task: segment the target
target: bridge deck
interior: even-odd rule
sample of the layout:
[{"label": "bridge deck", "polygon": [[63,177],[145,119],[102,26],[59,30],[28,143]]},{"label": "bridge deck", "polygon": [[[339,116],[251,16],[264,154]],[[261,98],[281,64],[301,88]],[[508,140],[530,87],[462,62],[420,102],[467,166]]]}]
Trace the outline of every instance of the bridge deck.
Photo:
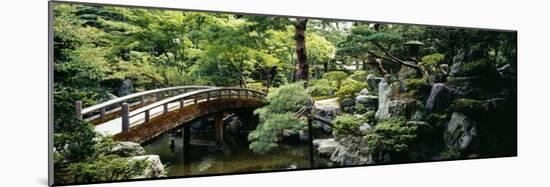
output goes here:
[{"label": "bridge deck", "polygon": [[[114,123],[118,125],[107,126],[101,127],[96,125],[96,131],[111,132],[115,140],[130,141],[138,143],[142,143],[159,135],[175,128],[185,123],[190,122],[200,117],[226,110],[245,108],[256,108],[261,106],[265,103],[256,99],[248,98],[223,98],[221,99],[217,99],[206,102],[204,101],[200,102],[180,108],[178,104],[171,106],[172,110],[164,115],[160,115],[163,111],[163,107],[160,107],[159,111],[156,113],[157,117],[152,118],[147,122],[132,126],[127,133],[120,133],[120,122]],[[188,100],[185,102],[194,102]],[[154,116],[152,112],[150,116]],[[133,123],[137,123],[138,119]]]}]

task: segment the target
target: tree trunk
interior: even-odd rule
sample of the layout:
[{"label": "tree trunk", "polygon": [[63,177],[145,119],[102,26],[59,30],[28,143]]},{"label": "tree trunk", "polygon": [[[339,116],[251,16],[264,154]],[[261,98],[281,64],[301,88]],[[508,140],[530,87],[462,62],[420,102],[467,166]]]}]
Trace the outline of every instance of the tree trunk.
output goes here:
[{"label": "tree trunk", "polygon": [[295,25],[295,34],[294,38],[296,42],[296,49],[297,63],[298,69],[296,75],[298,80],[303,80],[304,82],[304,87],[307,87],[307,85],[309,77],[309,67],[307,61],[306,45],[305,36],[305,32],[307,24],[308,19],[306,18],[297,18]]}]

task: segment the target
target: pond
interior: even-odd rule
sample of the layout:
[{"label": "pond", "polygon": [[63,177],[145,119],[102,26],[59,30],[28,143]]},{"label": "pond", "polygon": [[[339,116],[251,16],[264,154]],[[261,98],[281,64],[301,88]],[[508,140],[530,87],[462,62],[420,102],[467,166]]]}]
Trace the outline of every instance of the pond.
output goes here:
[{"label": "pond", "polygon": [[[216,174],[224,174],[240,172],[270,171],[274,170],[297,169],[309,168],[309,146],[307,142],[294,141],[282,143],[276,149],[264,154],[258,154],[253,152],[248,148],[247,133],[237,133],[225,132],[225,144],[223,150],[217,149],[213,146],[209,146],[207,142],[212,142],[215,138],[215,133],[210,131],[200,132],[192,128],[191,137],[191,147],[187,153],[184,151],[182,133],[166,133],[147,143],[144,147],[147,153],[159,155],[162,162],[168,166],[168,176],[186,176]],[[198,146],[197,142],[204,142]]]}]

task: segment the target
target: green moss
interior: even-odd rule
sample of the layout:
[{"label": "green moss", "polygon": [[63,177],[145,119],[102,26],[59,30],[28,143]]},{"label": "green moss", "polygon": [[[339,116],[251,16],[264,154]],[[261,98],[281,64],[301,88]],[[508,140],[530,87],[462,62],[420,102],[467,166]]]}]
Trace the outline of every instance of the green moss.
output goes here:
[{"label": "green moss", "polygon": [[484,108],[483,106],[484,102],[478,100],[465,98],[461,98],[453,101],[449,108],[449,109],[453,111],[472,114],[473,113],[482,112]]}]

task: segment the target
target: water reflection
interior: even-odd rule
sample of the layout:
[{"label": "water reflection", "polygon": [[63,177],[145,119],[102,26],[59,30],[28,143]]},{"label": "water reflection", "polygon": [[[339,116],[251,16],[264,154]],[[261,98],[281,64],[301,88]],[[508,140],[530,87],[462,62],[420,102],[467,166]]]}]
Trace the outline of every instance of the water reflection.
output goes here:
[{"label": "water reflection", "polygon": [[266,171],[273,170],[290,169],[309,168],[309,147],[306,142],[300,143],[284,143],[274,150],[268,153],[262,155],[254,153],[248,149],[248,143],[246,139],[246,133],[235,133],[227,132],[225,135],[225,145],[223,150],[217,149],[212,142],[215,140],[215,133],[207,131],[198,132],[197,130],[192,130],[191,135],[191,145],[190,149],[185,149],[183,145],[183,139],[180,132],[174,133],[167,133],[148,143],[144,147],[148,154],[155,154],[159,155],[163,163],[168,166],[168,176],[183,176],[213,174],[219,174],[239,172]]}]

